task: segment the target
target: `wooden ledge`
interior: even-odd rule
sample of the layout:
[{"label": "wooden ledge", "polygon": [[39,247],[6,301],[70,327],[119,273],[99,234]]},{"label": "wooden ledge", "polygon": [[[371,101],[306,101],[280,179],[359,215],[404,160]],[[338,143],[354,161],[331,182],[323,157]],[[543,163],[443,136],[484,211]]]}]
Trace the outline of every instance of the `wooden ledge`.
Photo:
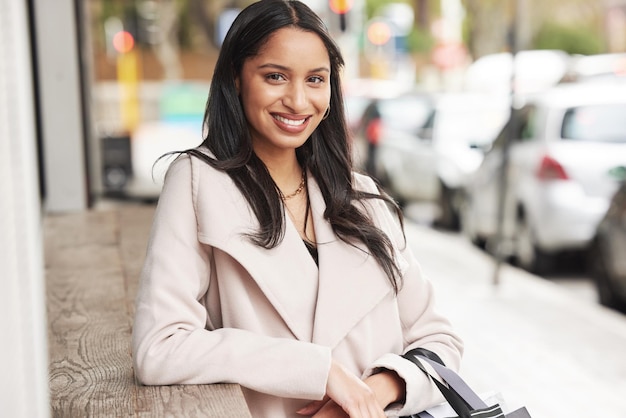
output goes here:
[{"label": "wooden ledge", "polygon": [[44,222],[44,234],[49,352],[49,381],[52,417],[162,416],[181,417],[251,417],[240,387],[233,384],[201,385],[145,386],[136,383],[132,367],[130,339],[136,291],[154,209],[152,205],[125,205],[109,210],[97,210],[65,215],[47,215]]}]

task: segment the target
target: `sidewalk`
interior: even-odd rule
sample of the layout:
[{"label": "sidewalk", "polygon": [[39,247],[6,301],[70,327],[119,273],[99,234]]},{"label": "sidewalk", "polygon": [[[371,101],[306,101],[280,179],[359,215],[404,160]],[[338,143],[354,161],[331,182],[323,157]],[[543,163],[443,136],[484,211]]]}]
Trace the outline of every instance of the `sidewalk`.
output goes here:
[{"label": "sidewalk", "polygon": [[441,308],[450,318],[465,342],[466,348],[461,374],[477,392],[500,391],[511,404],[525,404],[534,418],[587,417],[626,418],[626,316],[589,302],[584,302],[549,281],[505,264],[501,268],[500,283],[497,287],[492,284],[495,264],[491,258],[462,238],[438,232],[416,224],[408,224],[407,238],[425,272],[434,282]]},{"label": "sidewalk", "polygon": [[[466,348],[461,374],[478,393],[499,390],[511,404],[525,404],[534,418],[560,418],[585,417],[626,418],[626,316],[606,309],[594,303],[583,301],[551,282],[503,264],[498,288],[492,284],[494,264],[491,258],[462,238],[455,235],[437,232],[423,226],[407,222],[407,238],[425,272],[433,281],[442,311],[449,317],[464,340]],[[112,211],[118,220],[120,255],[129,259],[127,275],[139,274],[154,209],[151,205],[107,204],[98,206],[97,211]]]}]

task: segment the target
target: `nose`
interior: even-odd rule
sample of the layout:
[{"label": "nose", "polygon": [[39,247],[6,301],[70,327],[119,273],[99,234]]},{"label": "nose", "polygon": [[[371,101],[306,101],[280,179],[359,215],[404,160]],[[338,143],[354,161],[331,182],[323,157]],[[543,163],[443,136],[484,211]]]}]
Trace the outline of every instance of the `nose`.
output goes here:
[{"label": "nose", "polygon": [[301,83],[290,83],[283,99],[283,104],[290,109],[293,113],[298,113],[305,110],[308,103],[308,98],[306,90],[306,86]]}]

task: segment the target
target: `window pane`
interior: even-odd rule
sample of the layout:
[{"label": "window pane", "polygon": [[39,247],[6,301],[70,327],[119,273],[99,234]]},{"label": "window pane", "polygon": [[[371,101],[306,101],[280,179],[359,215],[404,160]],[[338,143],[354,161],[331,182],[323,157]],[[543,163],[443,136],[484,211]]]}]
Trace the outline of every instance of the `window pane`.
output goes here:
[{"label": "window pane", "polygon": [[608,105],[603,105],[587,106],[569,109],[566,113],[564,118],[562,130],[562,137],[566,139],[579,140],[617,142],[626,142],[626,105],[620,104],[612,104]]}]

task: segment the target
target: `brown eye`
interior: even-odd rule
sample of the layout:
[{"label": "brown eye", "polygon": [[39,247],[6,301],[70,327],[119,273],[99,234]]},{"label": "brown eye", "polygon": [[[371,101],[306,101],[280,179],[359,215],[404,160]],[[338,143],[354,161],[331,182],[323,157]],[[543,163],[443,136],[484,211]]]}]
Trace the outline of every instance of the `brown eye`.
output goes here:
[{"label": "brown eye", "polygon": [[285,80],[285,78],[282,74],[276,73],[271,73],[266,76],[266,79],[270,81],[275,81],[273,82],[281,81]]}]

